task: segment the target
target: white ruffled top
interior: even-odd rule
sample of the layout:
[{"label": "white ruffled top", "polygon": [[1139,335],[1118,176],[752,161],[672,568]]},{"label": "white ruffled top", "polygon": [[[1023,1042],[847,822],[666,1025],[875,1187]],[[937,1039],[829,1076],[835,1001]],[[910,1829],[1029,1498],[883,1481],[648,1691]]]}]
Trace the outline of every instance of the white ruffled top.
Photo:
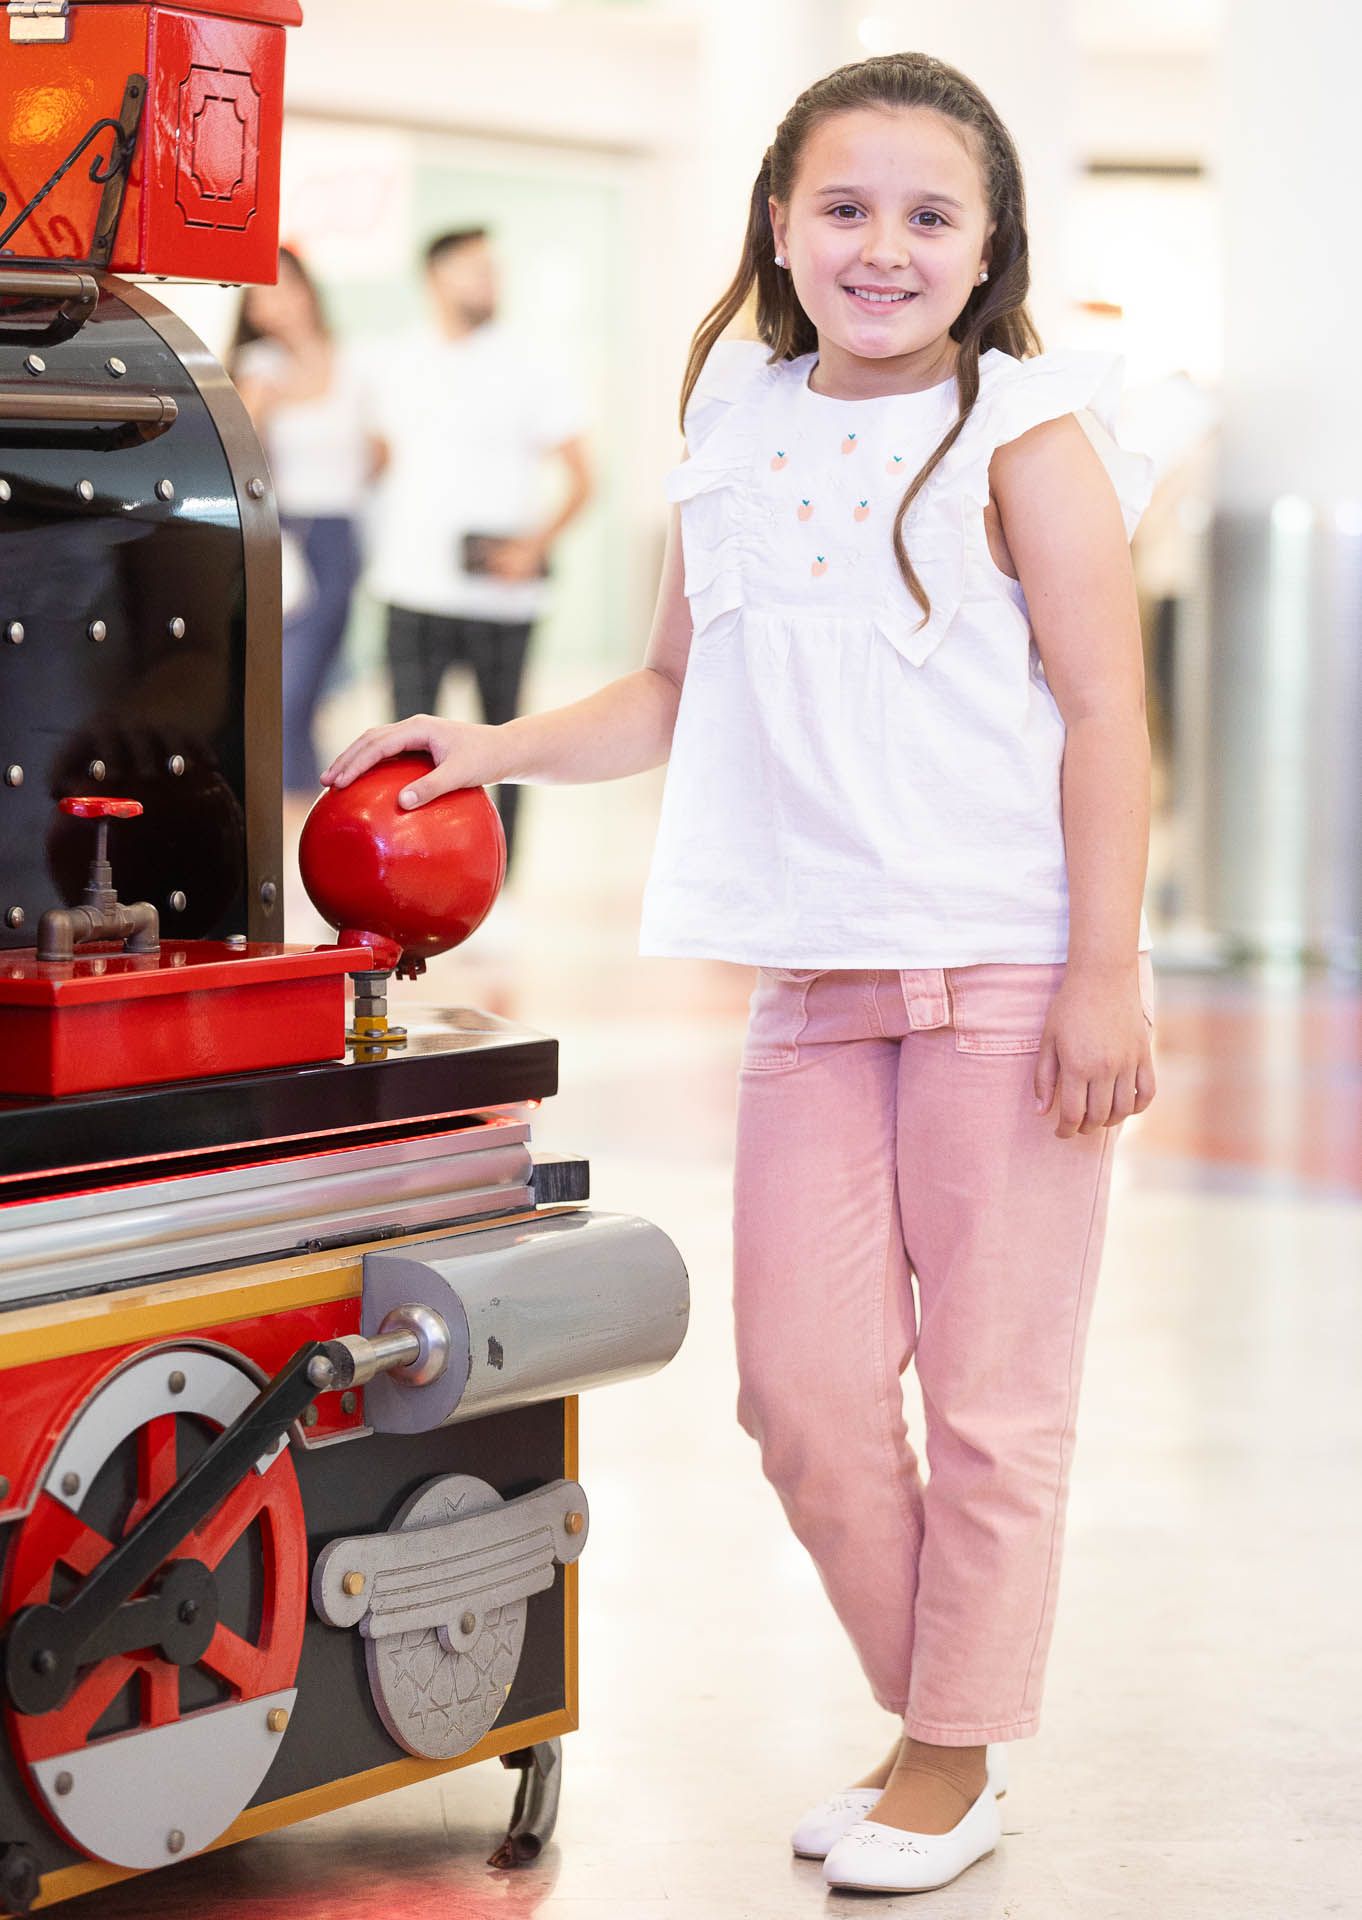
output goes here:
[{"label": "white ruffled top", "polygon": [[[956,416],[956,385],[849,403],[810,390],[813,353],[771,366],[761,343],[721,342],[712,352],[686,412],[687,460],[668,475],[668,499],[680,503],[686,586],[694,626],[643,917],[641,952],[794,968],[899,968],[1065,960],[1069,901],[1059,795],[1065,729],[1033,640],[1023,589],[992,562],[983,525],[993,450],[1041,422],[1072,412],[1096,417],[1091,431],[1132,532],[1152,488],[1151,463],[1119,449],[1111,436],[1121,363],[1099,354],[1057,351],[1020,362],[997,350],[982,356],[980,395],[960,436],[918,498],[904,529],[908,552],[932,604],[926,620],[898,574],[890,531],[901,496]],[[1151,944],[1143,915],[1138,945]]]}]

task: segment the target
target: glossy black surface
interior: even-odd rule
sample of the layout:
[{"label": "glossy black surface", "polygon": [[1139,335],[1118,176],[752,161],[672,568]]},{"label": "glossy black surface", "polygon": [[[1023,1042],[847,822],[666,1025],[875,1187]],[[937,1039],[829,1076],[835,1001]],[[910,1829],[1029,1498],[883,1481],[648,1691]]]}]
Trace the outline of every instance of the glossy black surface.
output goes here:
[{"label": "glossy black surface", "polygon": [[[72,1187],[98,1183],[81,1180],[79,1169],[136,1164],[146,1173],[196,1170],[195,1159],[158,1167],[158,1161],[199,1154],[228,1157],[234,1147],[251,1150],[276,1142],[279,1155],[305,1137],[324,1147],[364,1129],[428,1121],[474,1109],[548,1098],[558,1089],[557,1042],[486,1013],[453,1010],[431,1013],[387,1059],[345,1059],[319,1065],[50,1100],[0,1099],[0,1202],[32,1191],[27,1179],[69,1169]],[[62,1190],[45,1180],[42,1191]]]},{"label": "glossy black surface", "polygon": [[[246,626],[242,531],[234,481],[217,429],[189,372],[152,327],[106,286],[94,316],[71,340],[41,348],[45,372],[27,373],[28,347],[0,337],[0,387],[34,394],[79,389],[105,401],[139,391],[171,395],[180,410],[172,426],[147,440],[109,426],[0,424],[0,582],[0,769],[22,767],[23,785],[0,784],[0,948],[29,945],[44,908],[80,899],[94,840],[89,825],[57,814],[57,798],[92,791],[140,799],[144,818],[111,824],[110,857],[120,898],[153,901],[169,936],[206,937],[247,931],[246,756]],[[25,631],[21,645],[4,637],[16,620]],[[21,928],[5,924],[15,907],[25,915]]]}]

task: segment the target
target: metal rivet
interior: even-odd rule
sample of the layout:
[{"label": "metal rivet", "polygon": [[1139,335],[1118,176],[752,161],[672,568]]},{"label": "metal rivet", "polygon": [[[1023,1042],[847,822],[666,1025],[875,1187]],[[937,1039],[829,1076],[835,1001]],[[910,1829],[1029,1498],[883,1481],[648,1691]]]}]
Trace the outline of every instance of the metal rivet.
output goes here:
[{"label": "metal rivet", "polygon": [[173,912],[180,913],[185,910],[187,903],[186,894],[180,890],[175,890],[170,894],[168,903]]},{"label": "metal rivet", "polygon": [[347,1390],[341,1396],[340,1405],[342,1413],[346,1415],[352,1415],[356,1412],[358,1405],[358,1395],[352,1390]]},{"label": "metal rivet", "polygon": [[287,1728],[289,1721],[288,1711],[283,1708],[277,1707],[269,1710],[266,1717],[267,1728],[271,1733],[282,1734]]},{"label": "metal rivet", "polygon": [[126,364],[119,358],[115,356],[110,358],[106,363],[106,369],[113,378],[121,378],[126,374],[127,370]]},{"label": "metal rivet", "polygon": [[6,925],[12,929],[20,929],[25,923],[25,910],[21,907],[13,906],[6,912]]},{"label": "metal rivet", "polygon": [[8,503],[12,497],[12,490],[10,484],[6,479],[0,478],[0,503]]},{"label": "metal rivet", "polygon": [[88,772],[90,777],[97,782],[101,782],[106,778],[107,770],[106,764],[101,759],[96,759],[89,763]]},{"label": "metal rivet", "polygon": [[162,478],[156,482],[155,491],[158,498],[167,503],[175,498],[175,488],[173,482],[168,478]]},{"label": "metal rivet", "polygon": [[254,476],[247,484],[248,495],[253,499],[258,500],[264,497],[266,489],[264,480]]},{"label": "metal rivet", "polygon": [[177,1395],[183,1392],[186,1386],[186,1377],[183,1371],[175,1370],[169,1374],[167,1384],[170,1392]]},{"label": "metal rivet", "polygon": [[172,951],[170,957],[170,963],[172,967],[180,968],[185,966],[187,962],[187,953],[182,949]]},{"label": "metal rivet", "polygon": [[89,965],[92,973],[96,975],[103,975],[107,970],[107,960],[102,956],[96,956],[90,960]]},{"label": "metal rivet", "polygon": [[171,756],[167,763],[168,770],[171,775],[177,777],[183,775],[186,765],[183,755],[176,754]]},{"label": "metal rivet", "polygon": [[10,1482],[7,1476],[0,1474],[0,1501],[8,1500],[10,1492]]},{"label": "metal rivet", "polygon": [[102,643],[107,637],[107,627],[105,622],[99,618],[90,623],[87,629],[88,638],[95,643]]},{"label": "metal rivet", "polygon": [[343,1592],[350,1597],[358,1597],[364,1590],[366,1583],[364,1573],[357,1571],[350,1571],[344,1575],[341,1583]]},{"label": "metal rivet", "polygon": [[63,1796],[70,1794],[74,1786],[74,1780],[72,1774],[68,1771],[62,1771],[54,1778],[54,1789],[57,1794]]},{"label": "metal rivet", "polygon": [[175,616],[168,623],[168,631],[173,639],[184,639],[187,630],[185,620],[179,616]]},{"label": "metal rivet", "polygon": [[166,1844],[168,1852],[176,1854],[183,1850],[185,1843],[185,1835],[180,1829],[172,1829],[167,1836]]},{"label": "metal rivet", "polygon": [[318,1424],[319,1413],[315,1403],[309,1405],[304,1411],[301,1417],[303,1426],[310,1428]]},{"label": "metal rivet", "polygon": [[477,1616],[472,1612],[465,1612],[460,1619],[460,1631],[466,1637],[474,1633],[477,1626]]},{"label": "metal rivet", "polygon": [[4,775],[5,784],[13,788],[20,788],[24,783],[24,770],[22,766],[17,764],[12,764],[6,767]]},{"label": "metal rivet", "polygon": [[272,880],[267,880],[261,884],[259,891],[259,897],[266,910],[274,908],[277,897],[277,886]]},{"label": "metal rivet", "polygon": [[25,370],[34,376],[41,375],[46,369],[46,362],[38,353],[30,353],[24,361]]},{"label": "metal rivet", "polygon": [[581,1533],[585,1524],[585,1517],[581,1512],[573,1511],[565,1515],[564,1522],[565,1531],[570,1535],[576,1535]]},{"label": "metal rivet", "polygon": [[7,624],[5,636],[8,642],[15,645],[22,644],[25,638],[25,629],[22,622],[15,620]]},{"label": "metal rivet", "polygon": [[243,934],[234,934],[227,937],[225,944],[233,950],[244,950],[248,944],[247,936]]},{"label": "metal rivet", "polygon": [[57,1664],[56,1654],[49,1648],[41,1648],[33,1654],[30,1663],[32,1671],[42,1676],[48,1676],[56,1670]]},{"label": "metal rivet", "polygon": [[86,503],[92,502],[95,497],[95,486],[89,479],[82,479],[76,484],[75,491],[79,498]]},{"label": "metal rivet", "polygon": [[62,1493],[70,1497],[75,1495],[80,1491],[81,1479],[78,1473],[69,1471],[63,1475],[60,1485]]}]

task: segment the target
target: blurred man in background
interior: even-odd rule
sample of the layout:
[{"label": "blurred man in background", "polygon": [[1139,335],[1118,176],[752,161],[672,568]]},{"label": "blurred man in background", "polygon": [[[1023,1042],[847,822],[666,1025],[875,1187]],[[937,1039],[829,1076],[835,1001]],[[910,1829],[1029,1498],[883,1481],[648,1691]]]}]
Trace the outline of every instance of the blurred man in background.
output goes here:
[{"label": "blurred man in background", "polygon": [[[498,322],[498,274],[487,231],[480,227],[446,232],[431,241],[424,256],[431,323],[377,346],[368,373],[370,420],[388,455],[370,534],[368,586],[387,609],[387,652],[396,717],[436,712],[445,671],[454,666],[472,670],[485,722],[499,724],[515,717],[533,628],[547,601],[549,558],[556,539],[587,503],[592,483],[578,404],[550,368],[554,339],[514,339]],[[542,506],[545,462],[560,464],[567,480],[555,511]],[[518,788],[497,791],[510,858],[513,850]]]}]

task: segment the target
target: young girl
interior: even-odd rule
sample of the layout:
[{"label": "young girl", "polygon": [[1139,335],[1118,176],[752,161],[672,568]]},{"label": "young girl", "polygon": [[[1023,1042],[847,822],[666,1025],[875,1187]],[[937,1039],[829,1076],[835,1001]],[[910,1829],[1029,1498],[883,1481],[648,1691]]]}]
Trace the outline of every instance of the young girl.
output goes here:
[{"label": "young girl", "polygon": [[[899,1891],[941,1886],[997,1844],[1004,1741],[1036,1733],[1055,1603],[1081,1369],[1119,1124],[1151,1101],[1152,978],[1141,899],[1147,847],[1148,739],[1128,535],[1147,494],[1146,468],[1109,441],[1114,364],[1081,354],[1041,354],[1025,309],[1028,262],[1022,183],[1012,141],[976,87],[940,62],[912,53],[843,67],[803,93],[780,126],[755,183],[741,268],[697,333],[682,396],[688,456],[669,481],[678,505],[646,665],[581,703],[493,730],[422,718],[365,733],[327,773],[339,785],[392,752],[425,748],[436,763],[402,803],[475,782],[604,780],[671,760],[643,933],[644,952],[716,957],[759,967],[741,1075],[735,1217],[739,1413],[900,1738],[883,1765],[803,1818],[793,1840],[835,1886]],[[914,1359],[923,1396],[928,1482],[906,1437],[900,1376]],[[754,291],[759,343],[721,340]]]},{"label": "young girl", "polygon": [[253,287],[244,294],[228,367],[269,454],[284,533],[292,542],[308,585],[300,603],[286,615],[283,640],[283,775],[286,795],[309,798],[315,791],[319,759],[313,737],[314,717],[344,634],[360,564],[357,522],[382,454],[363,422],[364,402],[357,376],[333,337],[318,289],[298,253],[281,247],[277,284]]}]

